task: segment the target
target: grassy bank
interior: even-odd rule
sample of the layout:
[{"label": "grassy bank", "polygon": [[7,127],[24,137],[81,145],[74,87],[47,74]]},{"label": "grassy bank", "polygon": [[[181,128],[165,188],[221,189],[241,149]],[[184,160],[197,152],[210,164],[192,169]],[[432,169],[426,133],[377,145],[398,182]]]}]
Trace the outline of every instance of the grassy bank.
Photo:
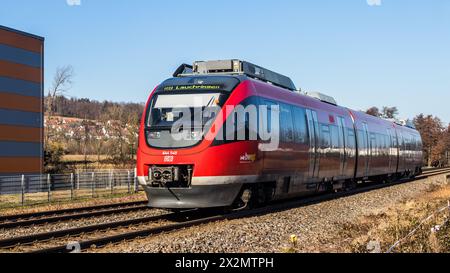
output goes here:
[{"label": "grassy bank", "polygon": [[[446,207],[450,197],[450,185],[437,180],[441,183],[432,184],[429,188],[426,193],[412,200],[407,200],[385,210],[363,216],[356,223],[346,223],[341,226],[342,234],[340,236],[350,238],[351,242],[342,249],[347,252],[365,253],[368,252],[386,252],[396,242],[403,239],[399,245],[393,249],[393,253],[450,253],[450,226],[448,222],[450,218],[450,209],[439,213],[435,213],[440,209]],[[408,236],[412,230],[416,230],[412,235]],[[436,214],[429,218],[432,214]]]}]

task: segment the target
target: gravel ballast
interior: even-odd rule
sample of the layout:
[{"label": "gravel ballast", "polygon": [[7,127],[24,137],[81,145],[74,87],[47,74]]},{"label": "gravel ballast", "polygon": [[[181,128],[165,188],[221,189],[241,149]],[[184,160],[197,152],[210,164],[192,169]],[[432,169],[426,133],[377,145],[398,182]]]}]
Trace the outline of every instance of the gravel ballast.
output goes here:
[{"label": "gravel ballast", "polygon": [[75,228],[114,222],[147,217],[156,216],[161,215],[167,213],[167,211],[155,209],[148,208],[148,209],[133,211],[135,212],[120,213],[109,215],[92,217],[75,220],[64,221],[50,224],[30,226],[31,227],[21,227],[10,229],[0,229],[0,239],[4,239],[17,237],[30,235],[35,234]]},{"label": "gravel ballast", "polygon": [[[225,221],[198,226],[178,231],[111,245],[104,248],[89,250],[93,252],[127,252],[140,253],[145,252],[156,253],[160,252],[171,253],[270,253],[294,251],[299,252],[339,252],[346,251],[345,245],[350,243],[352,239],[345,233],[345,227],[356,222],[363,217],[383,212],[401,203],[415,198],[427,192],[436,185],[443,185],[447,183],[445,174],[421,180],[397,185],[372,191],[275,213],[254,217]],[[295,235],[299,238],[296,247],[292,246],[290,242],[291,235]]]}]

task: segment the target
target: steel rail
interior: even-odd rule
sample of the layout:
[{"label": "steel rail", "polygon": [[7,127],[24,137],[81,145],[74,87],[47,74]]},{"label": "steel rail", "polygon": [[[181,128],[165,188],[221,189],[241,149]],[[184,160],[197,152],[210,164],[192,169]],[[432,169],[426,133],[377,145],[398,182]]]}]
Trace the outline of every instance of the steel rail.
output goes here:
[{"label": "steel rail", "polygon": [[[414,181],[418,181],[426,179],[431,176],[450,172],[450,170],[440,170],[440,172],[429,174],[424,174],[412,179],[405,179],[391,183],[381,184],[380,183],[374,184],[369,183],[358,185],[358,187],[352,190],[333,193],[329,193],[320,195],[316,195],[306,198],[287,201],[276,202],[269,206],[250,210],[247,210],[225,214],[206,217],[174,224],[165,225],[131,232],[127,232],[105,237],[83,241],[78,243],[80,250],[84,250],[88,249],[92,246],[101,247],[112,243],[116,243],[128,240],[132,240],[141,237],[146,237],[159,234],[166,232],[176,231],[182,229],[203,224],[226,220],[230,220],[257,216],[305,206],[355,195],[379,189],[386,188]],[[73,250],[64,245],[48,248],[30,252],[33,253],[67,253]]]},{"label": "steel rail", "polygon": [[[88,207],[84,207],[67,209],[23,214],[0,216],[0,228],[9,228],[21,226],[29,226],[35,224],[39,224],[56,222],[66,220],[85,218],[94,216],[117,213],[121,211],[115,212],[109,209],[125,207],[122,212],[127,212],[131,210],[130,206],[136,206],[136,209],[141,209],[148,201],[137,201],[135,202],[110,204]],[[427,174],[446,170],[450,170],[450,168],[431,168],[433,169],[428,169],[422,174]],[[42,216],[55,216],[53,217],[33,220],[32,218],[44,217]],[[74,214],[70,215],[56,216],[60,214]],[[96,212],[96,210],[102,210],[105,212]],[[89,211],[93,211],[90,214]]]},{"label": "steel rail", "polygon": [[36,225],[40,225],[72,220],[77,220],[85,218],[89,218],[98,216],[102,216],[111,215],[136,211],[147,210],[152,209],[145,205],[141,205],[137,206],[122,207],[114,209],[101,210],[81,213],[72,214],[68,214],[57,216],[25,220],[9,222],[4,223],[0,223],[0,229],[8,229],[20,227],[26,227]]},{"label": "steel rail", "polygon": [[8,215],[0,216],[0,222],[13,221],[24,219],[35,218],[45,216],[51,216],[53,215],[64,214],[82,212],[98,210],[102,210],[130,206],[135,206],[144,205],[148,203],[147,201],[137,201],[133,202],[121,203],[100,205],[87,207],[83,207],[66,209],[58,210],[46,211],[30,213],[22,214]]},{"label": "steel rail", "polygon": [[192,210],[178,213],[171,213],[160,215],[113,222],[80,227],[70,229],[60,230],[42,233],[23,236],[4,239],[0,240],[0,249],[9,249],[20,245],[24,245],[31,244],[36,242],[47,241],[53,239],[61,238],[69,236],[73,236],[106,230],[112,229],[116,229],[122,227],[127,227],[135,225],[160,221],[165,220],[170,221],[170,219],[177,219],[181,217],[188,217],[192,216]]}]

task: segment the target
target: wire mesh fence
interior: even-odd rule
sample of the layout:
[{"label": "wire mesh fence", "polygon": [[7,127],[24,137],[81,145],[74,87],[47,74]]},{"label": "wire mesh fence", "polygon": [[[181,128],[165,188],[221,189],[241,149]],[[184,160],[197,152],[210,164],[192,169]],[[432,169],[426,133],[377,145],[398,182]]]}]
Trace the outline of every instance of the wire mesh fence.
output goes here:
[{"label": "wire mesh fence", "polygon": [[8,176],[0,176],[0,207],[10,207],[22,205],[43,203],[56,201],[71,200],[85,198],[94,198],[103,196],[128,193],[129,194],[135,193],[139,191],[139,187],[135,170],[97,170],[87,171],[83,170],[72,173],[62,174],[24,175]]}]

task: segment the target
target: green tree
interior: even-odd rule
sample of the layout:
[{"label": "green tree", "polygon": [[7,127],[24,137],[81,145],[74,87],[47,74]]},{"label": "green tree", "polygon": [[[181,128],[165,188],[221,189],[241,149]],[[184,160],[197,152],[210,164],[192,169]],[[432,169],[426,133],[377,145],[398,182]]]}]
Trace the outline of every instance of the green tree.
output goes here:
[{"label": "green tree", "polygon": [[62,159],[63,157],[66,153],[64,146],[60,143],[54,142],[47,144],[44,151],[44,159],[45,171],[48,173],[59,173],[66,169],[67,166],[64,163]]}]

